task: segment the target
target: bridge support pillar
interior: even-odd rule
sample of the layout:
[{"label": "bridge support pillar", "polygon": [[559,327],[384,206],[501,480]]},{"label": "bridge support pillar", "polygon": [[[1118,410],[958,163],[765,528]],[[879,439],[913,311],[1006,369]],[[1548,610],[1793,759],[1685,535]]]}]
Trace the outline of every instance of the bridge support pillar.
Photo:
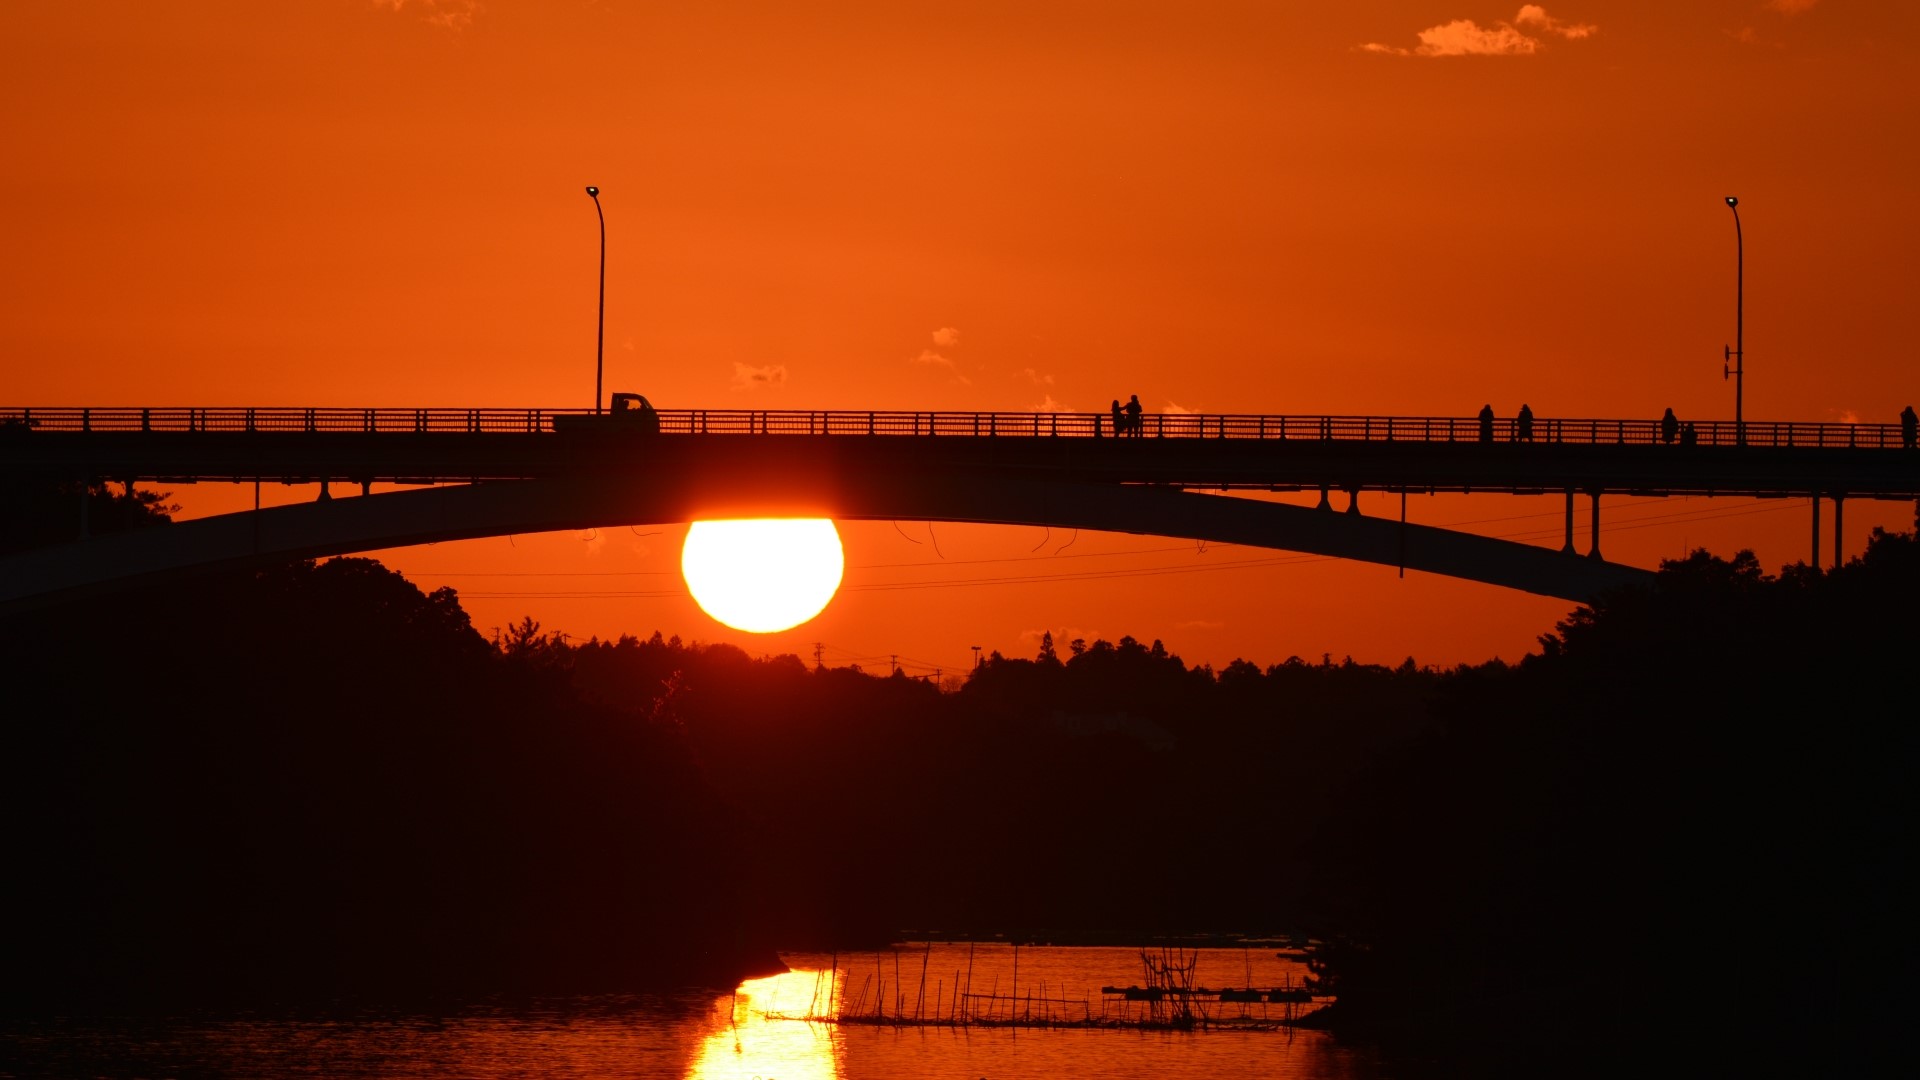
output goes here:
[{"label": "bridge support pillar", "polygon": [[362,496],[370,495],[371,481],[363,480],[360,483]]},{"label": "bridge support pillar", "polygon": [[1575,493],[1571,487],[1565,490],[1565,517],[1564,540],[1562,553],[1569,555],[1577,554],[1574,539]]},{"label": "bridge support pillar", "polygon": [[1316,509],[1331,511],[1331,506],[1329,498],[1329,489],[1326,485],[1322,485],[1320,489],[1320,498]]},{"label": "bridge support pillar", "polygon": [[1811,501],[1811,555],[1809,565],[1818,571],[1820,564],[1820,495],[1817,490],[1812,493]]},{"label": "bridge support pillar", "polygon": [[1358,487],[1348,488],[1349,502],[1349,506],[1346,512],[1351,515],[1359,515],[1360,513],[1357,503]]},{"label": "bridge support pillar", "polygon": [[1590,491],[1591,501],[1590,548],[1587,557],[1594,560],[1601,560],[1603,557],[1600,550],[1601,490],[1596,488]]},{"label": "bridge support pillar", "polygon": [[332,497],[330,493],[328,479],[322,478],[320,482],[320,492],[316,501],[323,502],[330,501]]},{"label": "bridge support pillar", "polygon": [[1843,518],[1843,496],[1837,492],[1833,497],[1834,511],[1833,568],[1838,569],[1843,563],[1844,555],[1842,530]]}]

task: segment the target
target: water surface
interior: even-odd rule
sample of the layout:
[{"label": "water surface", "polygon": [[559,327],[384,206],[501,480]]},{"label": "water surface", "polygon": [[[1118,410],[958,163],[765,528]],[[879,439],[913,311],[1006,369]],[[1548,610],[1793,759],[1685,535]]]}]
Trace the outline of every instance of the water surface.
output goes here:
[{"label": "water surface", "polygon": [[[22,1076],[185,1077],[681,1077],[691,1080],[892,1080],[909,1076],[1025,1080],[1060,1077],[1375,1080],[1387,1074],[1370,1056],[1337,1045],[1321,1031],[1233,1029],[1233,1023],[1279,1018],[1281,1007],[1215,1003],[1209,1010],[1225,1026],[1193,1031],[1055,1027],[854,1025],[783,1018],[861,1010],[924,1020],[956,1014],[953,985],[974,988],[960,1006],[1004,1019],[1018,1007],[1027,1016],[1102,1016],[1102,986],[1142,985],[1145,975],[1138,949],[1023,947],[998,946],[937,944],[858,954],[788,955],[789,973],[744,982],[733,995],[707,992],[463,1004],[428,1015],[355,1011],[205,1015],[158,1018],[77,1017],[4,1023],[0,1075]],[[1268,948],[1201,950],[1193,971],[1194,983],[1211,988],[1297,984],[1305,969]],[[1143,1003],[1108,1002],[1107,1016],[1145,1016]]]}]

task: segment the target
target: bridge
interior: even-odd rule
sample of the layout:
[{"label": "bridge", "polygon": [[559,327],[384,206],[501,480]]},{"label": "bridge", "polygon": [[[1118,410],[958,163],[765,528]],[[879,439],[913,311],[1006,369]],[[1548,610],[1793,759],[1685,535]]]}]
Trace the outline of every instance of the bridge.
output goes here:
[{"label": "bridge", "polygon": [[[0,480],[185,484],[223,482],[319,485],[316,501],[175,523],[165,528],[88,538],[83,505],[76,508],[74,542],[0,558],[0,610],[19,610],[68,596],[184,572],[503,534],[745,516],[789,515],[1045,526],[1161,535],[1316,553],[1444,574],[1581,602],[1610,587],[1647,581],[1650,571],[1602,560],[1599,549],[1601,494],[1810,497],[1817,564],[1820,499],[1832,500],[1837,553],[1844,499],[1920,499],[1920,460],[1910,429],[1880,424],[1694,422],[1683,437],[1656,420],[1153,414],[1121,433],[1107,414],[832,411],[670,410],[650,414],[658,430],[587,409],[0,408]],[[1565,495],[1566,537],[1558,550],[1405,523],[1405,495],[1443,492]],[[1357,512],[1360,491],[1400,493],[1401,520],[1364,517]],[[1235,496],[1235,491],[1318,493],[1317,509]],[[1592,500],[1589,548],[1580,556],[1573,527],[1576,497]],[[334,498],[334,485],[359,486],[359,497]],[[373,483],[416,487],[369,495]]]}]

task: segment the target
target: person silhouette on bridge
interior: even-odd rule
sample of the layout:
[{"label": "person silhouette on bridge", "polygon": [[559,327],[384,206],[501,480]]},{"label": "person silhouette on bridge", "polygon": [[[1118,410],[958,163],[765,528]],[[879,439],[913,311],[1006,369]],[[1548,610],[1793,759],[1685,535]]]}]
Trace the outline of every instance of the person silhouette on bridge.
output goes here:
[{"label": "person silhouette on bridge", "polygon": [[1494,412],[1490,404],[1485,404],[1478,414],[1479,426],[1479,442],[1493,442],[1493,434]]},{"label": "person silhouette on bridge", "polygon": [[1533,415],[1529,405],[1523,403],[1517,415],[1515,435],[1516,441],[1532,441]]},{"label": "person silhouette on bridge", "polygon": [[1679,422],[1672,409],[1668,407],[1660,421],[1660,433],[1662,441],[1667,444],[1671,444],[1675,441],[1679,428]]},{"label": "person silhouette on bridge", "polygon": [[1143,410],[1137,395],[1130,395],[1130,399],[1125,408],[1128,426],[1132,435],[1136,437],[1141,436],[1143,429],[1142,414]]},{"label": "person silhouette on bridge", "polygon": [[1920,418],[1917,418],[1914,407],[1909,403],[1900,414],[1903,444],[1906,449],[1916,449],[1917,432],[1920,432]]},{"label": "person silhouette on bridge", "polygon": [[1692,447],[1697,445],[1697,436],[1693,422],[1686,422],[1681,429],[1680,440],[1682,447]]},{"label": "person silhouette on bridge", "polygon": [[1124,435],[1125,429],[1121,404],[1117,398],[1112,400],[1111,409],[1112,428],[1115,436]]}]

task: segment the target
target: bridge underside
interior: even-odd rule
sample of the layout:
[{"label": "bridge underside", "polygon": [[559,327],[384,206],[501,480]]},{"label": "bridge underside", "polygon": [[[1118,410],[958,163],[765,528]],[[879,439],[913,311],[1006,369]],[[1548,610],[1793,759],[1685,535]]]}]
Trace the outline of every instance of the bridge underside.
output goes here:
[{"label": "bridge underside", "polygon": [[903,477],[846,485],[812,471],[770,468],[745,476],[666,475],[502,481],[343,498],[198,519],[0,558],[0,611],[19,611],[86,594],[204,570],[247,567],[425,543],[514,534],[731,517],[816,516],[847,520],[910,520],[1041,526],[1164,536],[1278,549],[1377,563],[1487,583],[1584,603],[1610,587],[1647,583],[1651,572],[1524,544],[1366,516],[1153,486],[959,475]]}]

